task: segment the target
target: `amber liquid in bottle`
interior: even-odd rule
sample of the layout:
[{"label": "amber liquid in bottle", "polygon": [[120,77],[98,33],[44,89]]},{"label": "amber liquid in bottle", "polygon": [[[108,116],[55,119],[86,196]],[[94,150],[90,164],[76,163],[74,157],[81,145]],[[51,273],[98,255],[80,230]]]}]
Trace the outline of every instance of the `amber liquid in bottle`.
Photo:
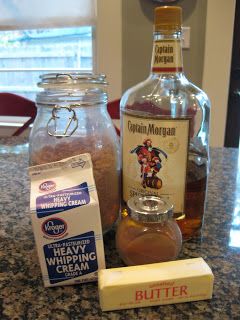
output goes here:
[{"label": "amber liquid in bottle", "polygon": [[[177,222],[182,232],[184,240],[186,240],[190,238],[200,236],[201,229],[203,222],[203,218],[205,207],[205,203],[207,184],[207,167],[206,163],[204,163],[197,165],[195,161],[188,159],[187,178],[185,198],[185,209],[182,215],[176,217]],[[189,154],[189,159],[191,156]]]}]

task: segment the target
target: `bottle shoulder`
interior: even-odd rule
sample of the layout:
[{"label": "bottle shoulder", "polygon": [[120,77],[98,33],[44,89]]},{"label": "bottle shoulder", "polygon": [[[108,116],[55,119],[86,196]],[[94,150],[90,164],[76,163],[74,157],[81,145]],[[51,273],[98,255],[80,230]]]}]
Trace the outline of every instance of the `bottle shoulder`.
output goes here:
[{"label": "bottle shoulder", "polygon": [[156,76],[158,77],[151,76],[129,89],[123,94],[120,105],[122,110],[123,109],[130,105],[140,104],[146,102],[159,106],[165,105],[176,104],[192,105],[196,103],[199,106],[203,106],[206,108],[210,108],[210,102],[206,93],[194,84],[189,81],[185,76],[177,77],[169,75]]}]

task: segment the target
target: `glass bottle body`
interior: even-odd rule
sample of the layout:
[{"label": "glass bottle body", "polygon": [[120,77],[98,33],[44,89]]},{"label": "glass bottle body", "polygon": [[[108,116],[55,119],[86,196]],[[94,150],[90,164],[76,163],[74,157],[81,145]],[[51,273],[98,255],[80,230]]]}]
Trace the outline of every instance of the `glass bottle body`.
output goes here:
[{"label": "glass bottle body", "polygon": [[[180,41],[181,33],[177,32],[170,34],[162,34],[158,32],[154,38],[155,44],[153,52],[152,72],[146,80],[128,90],[123,96],[121,102],[121,114],[123,161],[123,183],[124,203],[130,197],[138,193],[156,194],[170,198],[175,207],[175,216],[181,229],[184,239],[199,235],[202,226],[205,203],[208,169],[208,146],[209,114],[210,106],[208,98],[204,92],[188,81],[181,70],[181,52],[177,54],[178,67],[173,72],[165,71],[154,72],[154,60],[156,56],[156,42],[161,48],[161,43]],[[125,155],[131,149],[131,153],[136,153],[136,158],[141,169],[141,173],[137,179],[141,182],[141,187],[131,186],[128,176],[130,172],[135,170],[135,177],[138,175],[136,165],[130,169],[127,163],[134,160],[125,159]],[[142,144],[142,148],[148,147],[150,151],[155,148],[162,150],[155,157],[159,157],[158,166],[154,161],[150,162],[144,158],[155,156],[146,152],[146,157],[137,150],[128,145],[130,135],[134,136],[133,141],[136,140],[136,145]],[[177,154],[184,144],[185,148],[179,158]],[[178,193],[183,195],[181,199],[177,199]],[[182,126],[185,120],[189,124]],[[147,147],[146,139],[150,140]],[[181,126],[183,131],[178,131]],[[162,181],[157,182],[157,178]],[[155,175],[155,183],[153,180]]]},{"label": "glass bottle body", "polygon": [[[119,182],[120,171],[118,139],[113,125],[106,108],[106,100],[102,99],[102,95],[94,89],[90,89],[93,95],[91,99],[89,91],[86,96],[86,88],[69,88],[62,90],[52,89],[42,93],[37,99],[38,112],[31,132],[29,145],[30,149],[30,165],[37,165],[49,162],[58,161],[65,158],[84,153],[90,153],[93,164],[93,171],[99,199],[100,208],[103,232],[107,231],[111,228],[118,218],[119,212],[119,195],[120,191]],[[56,116],[53,120],[53,114]],[[111,187],[111,193],[108,192]],[[71,122],[68,128],[69,121]]]}]

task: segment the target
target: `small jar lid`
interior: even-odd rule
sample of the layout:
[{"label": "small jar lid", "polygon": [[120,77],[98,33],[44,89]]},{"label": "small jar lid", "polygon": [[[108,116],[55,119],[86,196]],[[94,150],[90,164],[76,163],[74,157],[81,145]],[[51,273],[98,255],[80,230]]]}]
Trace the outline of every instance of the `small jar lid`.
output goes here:
[{"label": "small jar lid", "polygon": [[136,196],[129,199],[127,204],[130,210],[130,216],[135,220],[142,222],[164,222],[170,219],[173,215],[173,205],[169,203],[165,200],[156,196],[148,195],[144,196]]}]

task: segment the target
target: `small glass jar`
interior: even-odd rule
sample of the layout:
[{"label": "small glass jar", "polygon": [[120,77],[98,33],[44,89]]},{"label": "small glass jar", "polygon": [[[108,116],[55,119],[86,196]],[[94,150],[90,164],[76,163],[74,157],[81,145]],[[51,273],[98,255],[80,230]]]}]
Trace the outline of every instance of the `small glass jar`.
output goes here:
[{"label": "small glass jar", "polygon": [[126,265],[136,265],[154,263],[172,260],[176,259],[181,249],[182,243],[182,234],[176,222],[173,218],[173,206],[156,196],[137,196],[132,198],[128,201],[129,215],[126,210],[123,212],[121,221],[118,226],[116,236],[116,246],[120,256]]},{"label": "small glass jar", "polygon": [[99,199],[103,232],[108,231],[118,218],[119,212],[120,195],[119,180],[120,172],[119,149],[119,143],[114,126],[107,111],[107,94],[105,88],[107,84],[104,75],[82,74],[78,73],[64,74],[60,74],[53,73],[41,76],[41,82],[37,85],[44,89],[37,96],[36,101],[38,110],[36,118],[31,132],[29,145],[30,149],[30,165],[37,165],[49,162],[57,161],[65,158],[84,153],[90,153],[92,158],[94,175]]}]

